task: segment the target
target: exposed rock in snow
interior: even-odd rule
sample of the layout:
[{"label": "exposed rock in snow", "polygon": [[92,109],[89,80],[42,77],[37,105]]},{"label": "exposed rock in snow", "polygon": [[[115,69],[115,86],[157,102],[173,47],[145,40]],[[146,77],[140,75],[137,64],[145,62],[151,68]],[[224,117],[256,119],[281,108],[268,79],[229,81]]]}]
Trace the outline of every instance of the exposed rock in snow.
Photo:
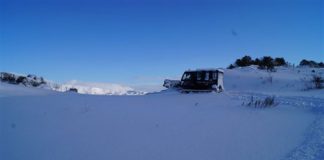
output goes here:
[{"label": "exposed rock in snow", "polygon": [[25,86],[29,86],[36,87],[43,85],[46,85],[46,81],[42,78],[44,77],[38,77],[34,75],[28,74],[30,75],[25,76],[23,75],[19,75],[11,73],[4,72],[0,72],[0,81],[13,84],[20,84]]}]

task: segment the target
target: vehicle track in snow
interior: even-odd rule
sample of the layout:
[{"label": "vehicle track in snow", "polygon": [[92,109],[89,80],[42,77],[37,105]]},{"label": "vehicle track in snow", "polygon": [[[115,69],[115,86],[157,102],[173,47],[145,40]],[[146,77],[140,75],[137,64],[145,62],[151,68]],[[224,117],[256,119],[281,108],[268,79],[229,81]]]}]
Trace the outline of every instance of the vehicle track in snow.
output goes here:
[{"label": "vehicle track in snow", "polygon": [[324,130],[324,120],[323,116],[321,116],[317,115],[317,116],[310,126],[307,128],[307,132],[306,132],[304,141],[292,151],[289,153],[287,155],[284,159],[289,160],[323,160],[324,158],[324,134],[323,136]]},{"label": "vehicle track in snow", "polygon": [[[305,109],[309,109],[316,117],[309,127],[307,129],[303,142],[289,153],[282,159],[287,160],[315,160],[324,159],[324,99],[311,97],[295,96],[275,96],[275,101],[280,104],[289,105],[293,107],[296,107]],[[263,99],[272,95],[263,94],[259,93],[243,92],[227,92],[228,95],[233,98],[245,101],[250,99],[252,96],[257,99]]]}]

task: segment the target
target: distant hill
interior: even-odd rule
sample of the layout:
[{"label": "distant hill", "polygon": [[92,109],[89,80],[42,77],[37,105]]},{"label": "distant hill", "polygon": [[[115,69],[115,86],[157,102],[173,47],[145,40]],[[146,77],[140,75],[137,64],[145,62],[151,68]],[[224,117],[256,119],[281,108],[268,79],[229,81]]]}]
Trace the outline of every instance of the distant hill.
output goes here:
[{"label": "distant hill", "polygon": [[35,87],[39,88],[48,89],[61,92],[72,91],[83,94],[107,95],[141,95],[146,94],[145,92],[137,91],[133,89],[130,87],[117,84],[105,83],[91,83],[75,81],[71,81],[67,83],[63,84],[58,84],[51,81],[45,80],[43,77],[29,74],[30,75],[24,75],[5,72],[0,72],[0,81],[4,83],[12,84],[17,85],[21,85],[27,87]]}]

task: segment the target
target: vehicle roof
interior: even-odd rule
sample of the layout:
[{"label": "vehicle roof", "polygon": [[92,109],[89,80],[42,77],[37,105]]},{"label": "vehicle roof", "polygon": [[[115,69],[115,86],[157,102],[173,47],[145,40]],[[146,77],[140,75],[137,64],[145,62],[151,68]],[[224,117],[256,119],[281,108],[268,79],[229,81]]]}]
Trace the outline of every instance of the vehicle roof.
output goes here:
[{"label": "vehicle roof", "polygon": [[208,71],[216,71],[224,73],[224,70],[222,69],[217,69],[209,68],[207,69],[203,69],[189,70],[191,69],[184,71],[187,72],[195,72]]}]

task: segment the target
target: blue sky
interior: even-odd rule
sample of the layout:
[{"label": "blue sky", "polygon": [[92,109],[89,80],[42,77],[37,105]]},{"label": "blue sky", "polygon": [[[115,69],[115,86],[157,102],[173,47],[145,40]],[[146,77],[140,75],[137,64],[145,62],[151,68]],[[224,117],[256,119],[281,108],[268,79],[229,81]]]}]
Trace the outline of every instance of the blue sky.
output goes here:
[{"label": "blue sky", "polygon": [[249,0],[181,1],[177,0],[157,1],[126,0],[122,1],[96,0],[81,0],[77,1],[69,0],[1,0],[0,43],[0,70],[26,74],[33,73],[58,82],[64,82],[70,80],[101,82],[109,82],[136,85],[137,84],[159,84],[163,78],[180,76],[187,68],[226,67],[240,57],[246,55],[250,55],[255,58],[267,55],[284,57],[292,63],[298,63],[302,58],[324,61],[324,3],[319,0],[281,0],[264,1]]}]

